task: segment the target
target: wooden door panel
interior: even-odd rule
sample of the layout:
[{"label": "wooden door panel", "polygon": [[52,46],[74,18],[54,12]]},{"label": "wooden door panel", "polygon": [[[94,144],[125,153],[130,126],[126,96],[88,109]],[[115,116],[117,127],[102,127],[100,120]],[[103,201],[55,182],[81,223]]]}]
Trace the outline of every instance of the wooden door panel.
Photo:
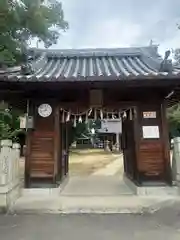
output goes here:
[{"label": "wooden door panel", "polygon": [[[141,183],[142,182],[151,181],[155,181],[164,182],[166,178],[166,164],[164,144],[164,135],[163,133],[164,129],[162,123],[162,117],[163,119],[161,108],[161,103],[156,102],[154,103],[141,103],[138,107],[138,118],[139,134],[137,134],[138,138],[139,138],[138,149],[138,157],[137,161],[139,174]],[[143,136],[143,126],[158,126],[159,130],[159,138],[153,138],[149,139]],[[144,117],[144,112],[155,112],[156,114],[152,117]]]},{"label": "wooden door panel", "polygon": [[31,151],[31,155],[30,172],[30,176],[33,177],[39,178],[40,177],[42,178],[53,177],[54,173],[54,133],[52,132],[36,131],[32,134]]},{"label": "wooden door panel", "polygon": [[43,163],[41,161],[40,165],[39,162],[32,162],[31,164],[32,170],[41,170],[43,167],[43,170],[49,172],[50,174],[53,170],[53,166],[54,167],[53,163],[47,163],[49,162]]},{"label": "wooden door panel", "polygon": [[145,140],[140,142],[140,148],[138,164],[138,168],[141,174],[141,175],[148,176],[162,176],[164,172],[164,163],[163,146],[161,140]]}]

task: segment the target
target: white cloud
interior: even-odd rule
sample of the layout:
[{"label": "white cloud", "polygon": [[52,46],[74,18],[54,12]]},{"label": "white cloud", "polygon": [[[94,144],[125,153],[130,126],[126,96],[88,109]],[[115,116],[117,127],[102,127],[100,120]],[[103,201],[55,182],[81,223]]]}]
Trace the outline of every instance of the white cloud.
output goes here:
[{"label": "white cloud", "polygon": [[85,35],[81,40],[76,43],[76,47],[100,47],[124,47],[122,46],[127,47],[132,44],[132,39],[136,40],[139,36],[141,31],[139,25],[128,22],[119,21],[119,19],[113,19],[109,20],[105,20],[102,24],[102,22],[98,22],[97,24],[90,27],[89,30],[89,34]]},{"label": "white cloud", "polygon": [[145,0],[91,0],[62,0],[65,17],[69,22],[70,28],[59,40],[57,45],[52,46],[52,48],[70,48],[93,47],[127,47],[133,45],[143,46],[149,44],[151,39],[156,43],[160,44],[160,53],[164,54],[164,51],[168,48],[173,48],[180,47],[180,30],[178,30],[176,25],[180,20],[180,0],[153,0],[149,1]]}]

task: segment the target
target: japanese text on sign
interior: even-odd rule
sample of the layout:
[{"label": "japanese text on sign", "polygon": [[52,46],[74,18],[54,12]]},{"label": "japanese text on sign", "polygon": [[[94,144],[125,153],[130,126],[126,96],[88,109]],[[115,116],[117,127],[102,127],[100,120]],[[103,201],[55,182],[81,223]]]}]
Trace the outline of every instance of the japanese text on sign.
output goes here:
[{"label": "japanese text on sign", "polygon": [[152,112],[143,112],[143,118],[147,118],[145,119],[150,118],[156,118],[156,112],[154,111]]}]

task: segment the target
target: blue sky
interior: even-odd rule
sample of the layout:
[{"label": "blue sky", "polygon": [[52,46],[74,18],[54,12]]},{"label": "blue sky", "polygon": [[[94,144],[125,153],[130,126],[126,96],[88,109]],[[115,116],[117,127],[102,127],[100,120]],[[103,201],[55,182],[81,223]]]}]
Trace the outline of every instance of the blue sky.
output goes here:
[{"label": "blue sky", "polygon": [[98,47],[118,47],[141,46],[148,45],[151,39],[155,43],[160,45],[159,50],[162,55],[166,49],[168,49],[180,47],[180,30],[177,29],[177,23],[180,22],[180,0],[122,0],[62,0],[65,17],[69,24],[70,28],[66,33],[62,33],[57,45],[52,46],[52,48],[75,48]]}]

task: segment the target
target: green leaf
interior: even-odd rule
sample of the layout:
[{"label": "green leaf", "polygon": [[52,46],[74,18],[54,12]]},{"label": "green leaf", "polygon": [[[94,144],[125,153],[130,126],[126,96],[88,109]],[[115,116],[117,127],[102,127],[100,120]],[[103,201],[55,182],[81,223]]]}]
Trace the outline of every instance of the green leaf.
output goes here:
[{"label": "green leaf", "polygon": [[173,136],[175,132],[177,136],[177,132],[179,132],[180,128],[180,104],[177,104],[167,110],[167,115],[170,131],[171,135]]},{"label": "green leaf", "polygon": [[27,47],[29,40],[36,38],[40,41],[44,42],[45,47],[48,47],[57,42],[58,37],[59,38],[62,31],[66,31],[68,28],[68,24],[65,20],[62,5],[59,1],[55,0],[54,1],[26,0],[21,0],[22,5],[18,3],[19,1],[0,0],[0,63],[0,67],[5,65],[10,66],[19,64],[21,60],[20,56]]}]

